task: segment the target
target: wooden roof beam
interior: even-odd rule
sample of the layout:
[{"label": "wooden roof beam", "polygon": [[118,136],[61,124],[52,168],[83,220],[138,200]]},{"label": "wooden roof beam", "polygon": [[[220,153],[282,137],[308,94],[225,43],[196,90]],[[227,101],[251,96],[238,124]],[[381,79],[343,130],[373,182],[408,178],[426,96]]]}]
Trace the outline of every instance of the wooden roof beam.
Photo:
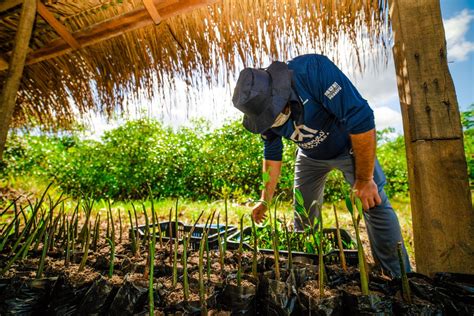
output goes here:
[{"label": "wooden roof beam", "polygon": [[8,63],[4,58],[0,56],[0,69],[2,68],[6,68],[4,69],[8,68]]},{"label": "wooden roof beam", "polygon": [[159,24],[162,20],[162,19],[158,11],[153,2],[153,0],[143,0],[143,4],[153,20],[155,24]]},{"label": "wooden roof beam", "polygon": [[17,6],[21,5],[23,2],[23,0],[5,0],[0,2],[0,12],[6,11]]},{"label": "wooden roof beam", "polygon": [[[73,33],[72,35],[82,48],[89,46],[120,35],[130,31],[154,24],[154,22],[147,10],[143,7],[134,10]],[[155,0],[153,2],[157,9],[162,20],[182,14],[217,2],[221,0],[182,0],[178,1],[174,0],[164,2]],[[73,50],[64,39],[60,38],[49,43],[42,48],[34,51],[29,54],[27,58],[26,64],[29,65],[63,55]],[[0,66],[0,71],[7,69]]]},{"label": "wooden roof beam", "polygon": [[47,7],[38,0],[37,3],[37,10],[41,17],[57,32],[60,37],[74,49],[79,49],[80,45],[63,24],[58,21],[54,16],[47,8]]}]

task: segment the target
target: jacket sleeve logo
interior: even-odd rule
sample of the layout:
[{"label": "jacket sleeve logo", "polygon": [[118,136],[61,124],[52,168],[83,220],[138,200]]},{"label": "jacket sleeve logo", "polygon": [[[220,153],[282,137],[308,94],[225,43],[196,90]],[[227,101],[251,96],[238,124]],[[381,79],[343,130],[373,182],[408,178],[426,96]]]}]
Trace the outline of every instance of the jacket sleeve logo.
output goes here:
[{"label": "jacket sleeve logo", "polygon": [[337,82],[334,82],[324,93],[327,98],[331,100],[334,96],[338,94],[341,89],[342,89]]}]

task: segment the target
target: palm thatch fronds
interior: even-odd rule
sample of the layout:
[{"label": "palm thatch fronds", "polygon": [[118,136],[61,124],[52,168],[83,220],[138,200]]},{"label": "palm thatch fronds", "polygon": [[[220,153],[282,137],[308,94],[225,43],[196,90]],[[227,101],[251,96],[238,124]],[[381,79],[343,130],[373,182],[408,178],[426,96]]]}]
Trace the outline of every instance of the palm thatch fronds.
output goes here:
[{"label": "palm thatch fronds", "polygon": [[[383,58],[390,36],[386,0],[223,0],[186,13],[164,19],[158,24],[152,24],[59,56],[28,65],[25,69],[14,115],[14,125],[35,124],[51,127],[68,127],[80,116],[91,110],[110,115],[126,110],[127,101],[142,99],[152,99],[164,89],[172,88],[175,80],[179,79],[198,89],[207,85],[224,84],[243,66],[264,66],[269,60],[286,60],[299,54],[311,52],[327,53],[337,48],[339,40],[343,37],[352,44],[354,54],[362,70],[365,61],[360,56],[365,49],[382,48],[376,50]],[[90,0],[84,1],[58,0],[45,2],[46,6],[71,33],[83,31],[98,23],[144,7],[141,0]],[[0,59],[8,60],[13,44],[14,36],[20,10],[16,8],[0,13]],[[30,46],[33,51],[47,47],[59,37],[54,30],[38,15]],[[0,71],[0,83],[4,80],[7,71]],[[163,11],[167,2],[179,4],[179,1],[162,1]]]}]

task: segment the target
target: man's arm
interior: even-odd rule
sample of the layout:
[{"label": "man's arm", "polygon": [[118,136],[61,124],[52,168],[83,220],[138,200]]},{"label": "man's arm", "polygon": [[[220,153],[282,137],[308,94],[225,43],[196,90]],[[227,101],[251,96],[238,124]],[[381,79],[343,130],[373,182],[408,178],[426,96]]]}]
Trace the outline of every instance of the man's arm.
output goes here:
[{"label": "man's arm", "polygon": [[373,175],[375,162],[376,140],[376,136],[375,129],[372,129],[366,132],[358,134],[350,134],[355,161],[355,180],[353,188],[356,192],[355,193],[361,200],[364,210],[367,210],[381,203],[381,199],[379,195],[377,186],[373,179]]},{"label": "man's arm", "polygon": [[[261,200],[267,202],[265,203],[270,203],[276,189],[281,170],[282,162],[273,160],[267,160],[263,159],[263,166],[262,170],[264,173],[267,172],[269,176],[269,180],[264,184],[264,188],[261,193]],[[255,222],[259,223],[266,218],[266,213],[267,207],[264,202],[260,202],[252,209],[252,216]]]}]

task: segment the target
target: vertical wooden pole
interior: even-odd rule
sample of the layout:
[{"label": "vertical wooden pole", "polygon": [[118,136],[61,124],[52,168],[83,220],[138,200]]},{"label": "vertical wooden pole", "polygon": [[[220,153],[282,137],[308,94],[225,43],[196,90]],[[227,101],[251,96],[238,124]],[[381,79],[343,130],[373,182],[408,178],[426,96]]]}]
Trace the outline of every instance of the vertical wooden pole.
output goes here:
[{"label": "vertical wooden pole", "polygon": [[390,14],[394,36],[394,45],[393,49],[399,94],[403,120],[407,155],[417,271],[426,274],[432,274],[439,271],[467,273],[474,273],[474,216],[463,145],[463,137],[459,110],[453,82],[448,68],[445,37],[440,8],[439,0],[390,0]]},{"label": "vertical wooden pole", "polygon": [[9,66],[6,78],[0,97],[0,160],[2,159],[9,128],[16,102],[16,98],[23,71],[29,43],[36,15],[36,0],[25,0],[23,3],[21,15],[15,39],[15,46],[9,64]]}]

